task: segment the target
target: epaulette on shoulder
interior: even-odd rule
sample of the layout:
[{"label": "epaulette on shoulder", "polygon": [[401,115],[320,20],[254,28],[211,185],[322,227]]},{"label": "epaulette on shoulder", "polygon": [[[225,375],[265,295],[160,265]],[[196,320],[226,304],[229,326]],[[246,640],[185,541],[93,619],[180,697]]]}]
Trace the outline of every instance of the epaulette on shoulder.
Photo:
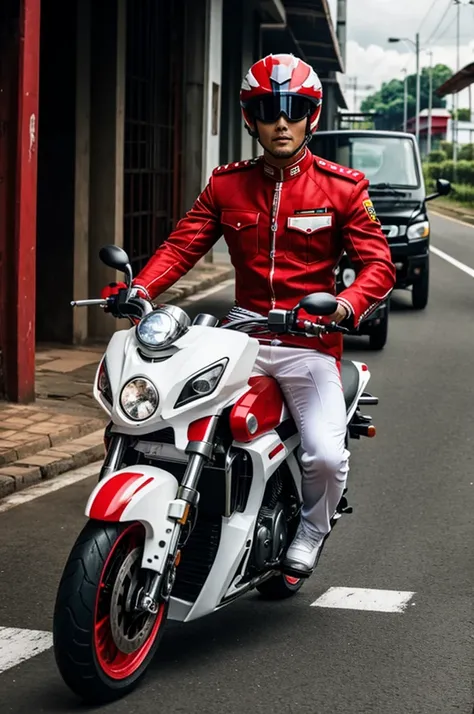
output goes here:
[{"label": "epaulette on shoulder", "polygon": [[256,165],[259,159],[251,159],[237,162],[234,162],[216,167],[213,171],[214,176],[239,170],[250,168]]},{"label": "epaulette on shoulder", "polygon": [[348,179],[356,183],[357,183],[365,178],[365,174],[363,172],[342,166],[330,161],[317,157],[315,157],[316,166],[323,171],[333,175],[337,175],[342,178]]}]

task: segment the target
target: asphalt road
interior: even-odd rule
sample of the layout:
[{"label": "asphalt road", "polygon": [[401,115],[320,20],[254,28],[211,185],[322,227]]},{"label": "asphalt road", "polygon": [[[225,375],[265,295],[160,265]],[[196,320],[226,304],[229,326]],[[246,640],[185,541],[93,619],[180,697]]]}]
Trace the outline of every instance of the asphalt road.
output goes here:
[{"label": "asphalt road", "polygon": [[[431,256],[431,298],[423,313],[412,312],[408,293],[394,293],[389,340],[383,353],[369,353],[364,339],[347,341],[346,355],[368,362],[372,373],[371,390],[380,397],[380,406],[371,408],[379,432],[376,439],[353,442],[349,495],[355,513],[342,519],[332,535],[316,573],[292,600],[268,604],[252,593],[218,614],[187,625],[170,624],[148,678],[127,698],[103,709],[118,714],[155,714],[160,711],[212,714],[321,714],[471,714],[473,710],[473,556],[474,470],[473,466],[474,380],[471,361],[474,350],[474,279],[436,255]],[[82,509],[95,479],[88,479],[0,514],[0,626],[50,631],[55,590],[68,552],[83,523]],[[50,649],[0,674],[0,713],[72,714],[84,709],[60,680]],[[415,593],[402,613],[310,607],[330,587],[368,588]],[[474,228],[433,216],[433,245],[474,269]],[[223,312],[231,301],[231,287],[193,304],[194,311]]]}]

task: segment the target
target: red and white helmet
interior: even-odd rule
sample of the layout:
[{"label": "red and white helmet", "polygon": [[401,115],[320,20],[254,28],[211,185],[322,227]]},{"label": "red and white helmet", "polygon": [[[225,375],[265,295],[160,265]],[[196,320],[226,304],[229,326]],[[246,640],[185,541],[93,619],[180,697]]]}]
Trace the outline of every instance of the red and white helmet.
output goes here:
[{"label": "red and white helmet", "polygon": [[282,112],[291,121],[298,121],[308,116],[308,139],[316,131],[321,113],[323,92],[321,82],[317,74],[309,64],[291,54],[269,55],[252,65],[242,82],[240,94],[240,103],[245,124],[251,136],[258,136],[255,127],[255,119],[265,122],[275,122]]}]

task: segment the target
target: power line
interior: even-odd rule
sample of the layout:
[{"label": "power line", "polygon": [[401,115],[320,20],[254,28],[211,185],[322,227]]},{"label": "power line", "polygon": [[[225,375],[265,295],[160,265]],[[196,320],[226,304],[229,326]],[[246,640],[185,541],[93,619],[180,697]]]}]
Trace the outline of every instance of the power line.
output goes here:
[{"label": "power line", "polygon": [[445,10],[439,22],[434,31],[433,31],[428,39],[425,44],[429,44],[433,38],[436,34],[443,22],[445,18],[449,12],[450,8],[453,7],[452,2],[452,0],[449,0],[448,5]]},{"label": "power line", "polygon": [[426,20],[432,11],[439,0],[433,0],[433,1],[422,20],[418,29],[419,33],[421,29]]},{"label": "power line", "polygon": [[452,26],[454,23],[456,19],[456,15],[455,17],[454,15],[451,21],[446,27],[442,33],[434,38],[437,42],[438,41],[445,36],[448,31]]}]

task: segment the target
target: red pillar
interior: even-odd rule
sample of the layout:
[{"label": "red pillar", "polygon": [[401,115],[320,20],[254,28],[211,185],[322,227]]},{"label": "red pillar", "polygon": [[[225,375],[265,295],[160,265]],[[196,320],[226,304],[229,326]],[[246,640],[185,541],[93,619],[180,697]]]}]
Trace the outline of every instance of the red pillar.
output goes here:
[{"label": "red pillar", "polygon": [[37,145],[40,43],[40,0],[21,0],[20,15],[18,92],[18,131],[16,177],[14,267],[12,272],[14,300],[10,305],[13,327],[8,358],[10,368],[7,373],[7,398],[23,403],[34,401],[35,395],[35,324],[36,302],[36,229],[37,177]]}]

